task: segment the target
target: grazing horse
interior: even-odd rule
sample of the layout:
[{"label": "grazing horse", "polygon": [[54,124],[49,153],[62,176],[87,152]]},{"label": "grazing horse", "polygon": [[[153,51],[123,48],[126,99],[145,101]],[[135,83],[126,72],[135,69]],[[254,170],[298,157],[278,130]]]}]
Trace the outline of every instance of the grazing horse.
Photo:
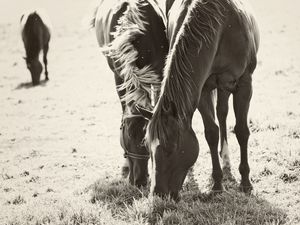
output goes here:
[{"label": "grazing horse", "polygon": [[220,122],[222,147],[223,151],[227,148],[226,135],[226,119],[228,108],[228,96],[232,92],[236,124],[234,129],[240,146],[241,159],[239,169],[241,176],[240,188],[246,192],[252,189],[249,177],[249,170],[247,149],[249,134],[247,119],[249,105],[252,94],[252,74],[256,66],[259,41],[259,33],[254,17],[246,0],[175,0],[168,14],[168,36],[170,43],[170,49],[165,68],[160,97],[155,107],[153,114],[146,110],[140,109],[144,116],[149,118],[145,140],[153,160],[151,183],[151,192],[160,195],[170,194],[172,198],[177,199],[188,170],[195,162],[198,156],[199,148],[198,141],[192,127],[193,112],[197,109],[201,112],[205,127],[205,135],[210,147],[213,167],[213,175],[214,183],[213,190],[218,191],[222,190],[222,171],[219,160],[217,148],[219,139],[218,128],[214,121],[214,106],[212,100],[212,90],[218,88],[217,114]]},{"label": "grazing horse", "polygon": [[149,110],[153,110],[154,101],[153,97],[157,96],[160,89],[164,64],[168,49],[168,44],[163,14],[155,1],[151,0],[114,0],[106,1],[102,0],[96,8],[94,15],[91,21],[91,26],[95,28],[98,43],[107,59],[108,64],[114,73],[115,81],[123,112],[121,127],[120,141],[125,153],[129,167],[129,182],[134,185],[141,186],[146,185],[148,176],[148,165],[149,153],[144,145],[145,129],[148,122],[134,106],[138,104]]},{"label": "grazing horse", "polygon": [[45,13],[41,10],[37,11],[28,12],[22,15],[20,20],[21,24],[21,33],[26,53],[26,57],[24,58],[26,62],[27,67],[31,73],[32,81],[33,85],[38,85],[40,82],[40,76],[43,69],[42,65],[39,60],[39,56],[42,49],[43,51],[43,60],[45,67],[45,80],[49,80],[48,75],[48,70],[47,65],[48,63],[47,59],[47,55],[49,47],[49,43],[51,35],[50,34],[50,30],[51,26],[50,21]]}]

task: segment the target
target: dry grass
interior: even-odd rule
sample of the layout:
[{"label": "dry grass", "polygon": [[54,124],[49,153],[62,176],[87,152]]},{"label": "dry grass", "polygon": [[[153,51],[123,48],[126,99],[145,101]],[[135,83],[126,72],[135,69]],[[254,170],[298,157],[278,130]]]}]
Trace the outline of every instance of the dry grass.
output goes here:
[{"label": "dry grass", "polygon": [[[81,196],[81,202],[71,201],[63,201],[48,205],[42,210],[35,207],[20,213],[16,216],[10,219],[5,225],[24,225],[30,224],[34,225],[51,224],[74,224],[78,225],[91,224],[163,224],[167,225],[176,224],[249,224],[253,225],[268,224],[283,224],[287,222],[286,215],[283,211],[273,206],[265,200],[257,196],[253,195],[248,196],[233,189],[217,195],[204,193],[200,192],[193,180],[189,180],[185,185],[181,201],[177,203],[169,199],[163,199],[154,197],[148,198],[148,189],[140,190],[130,185],[125,180],[106,180],[100,180],[86,189],[86,200]],[[234,185],[236,184],[228,181],[228,185]]]}]

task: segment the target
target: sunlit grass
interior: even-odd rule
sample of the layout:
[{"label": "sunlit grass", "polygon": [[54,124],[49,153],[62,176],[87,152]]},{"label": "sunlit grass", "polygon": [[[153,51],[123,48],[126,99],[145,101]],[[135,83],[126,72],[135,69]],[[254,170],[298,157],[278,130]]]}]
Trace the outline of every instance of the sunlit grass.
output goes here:
[{"label": "sunlit grass", "polygon": [[66,201],[61,201],[54,204],[50,204],[43,208],[31,208],[10,219],[6,225],[39,225],[50,224],[61,225],[74,224],[78,225],[99,224],[111,224],[115,225],[124,224],[159,224],[163,225],[180,224],[249,224],[253,225],[264,224],[284,224],[286,221],[286,214],[282,211],[274,207],[264,200],[254,195],[246,195],[234,189],[226,191],[221,194],[201,193],[191,181],[186,182],[185,186],[181,194],[181,201],[175,202],[169,198],[163,199],[156,197],[148,196],[148,188],[141,190],[128,184],[126,180],[105,180],[99,180],[89,187],[87,191],[87,198],[85,201],[73,199]]}]

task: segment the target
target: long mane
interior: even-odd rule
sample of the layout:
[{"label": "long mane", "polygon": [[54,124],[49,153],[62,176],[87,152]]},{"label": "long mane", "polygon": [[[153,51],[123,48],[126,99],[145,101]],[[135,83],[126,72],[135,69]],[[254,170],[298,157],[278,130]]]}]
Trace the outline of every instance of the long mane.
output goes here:
[{"label": "long mane", "polygon": [[183,127],[185,121],[193,111],[196,103],[195,100],[196,86],[190,74],[193,69],[189,60],[191,56],[190,46],[197,50],[193,53],[201,51],[204,45],[209,45],[215,35],[216,35],[217,29],[222,23],[224,16],[224,1],[212,0],[195,0],[188,6],[187,4],[188,9],[184,20],[175,38],[175,42],[170,51],[166,63],[164,73],[164,79],[162,83],[162,89],[160,98],[154,110],[154,114],[148,127],[148,135],[150,135],[150,140],[158,139],[163,140],[166,138],[166,130],[162,124],[162,112],[167,110],[170,104],[174,104],[177,112],[178,126]]},{"label": "long mane", "polygon": [[[102,3],[98,8],[93,21],[92,19],[92,24],[96,29],[97,39],[103,53],[115,61],[116,69],[119,73],[120,77],[124,80],[123,84],[118,87],[119,90],[127,90],[121,100],[128,103],[132,101],[151,109],[151,95],[153,91],[157,91],[160,89],[161,81],[159,74],[155,73],[150,64],[142,68],[137,67],[136,63],[139,53],[132,42],[137,39],[136,38],[142,35],[146,32],[147,16],[141,8],[147,4],[151,4],[143,0],[109,0],[111,1],[108,6],[103,4],[108,4],[108,1],[102,1]],[[113,13],[115,12],[125,5],[123,4],[127,4],[127,8],[123,14],[118,20],[118,25],[114,28],[117,30],[111,34],[110,25]],[[109,38],[102,35],[113,35],[113,41],[108,40]],[[106,25],[103,25],[103,21],[105,21]],[[157,12],[156,8],[153,9]],[[105,9],[103,11],[103,5]]]}]

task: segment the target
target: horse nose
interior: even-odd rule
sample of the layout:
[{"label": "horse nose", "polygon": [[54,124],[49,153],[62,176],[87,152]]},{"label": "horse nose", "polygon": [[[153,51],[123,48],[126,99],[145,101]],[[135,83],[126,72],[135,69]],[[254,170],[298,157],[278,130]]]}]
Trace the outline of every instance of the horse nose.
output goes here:
[{"label": "horse nose", "polygon": [[175,202],[179,202],[180,200],[179,193],[177,192],[171,192],[170,194],[171,200],[172,198]]},{"label": "horse nose", "polygon": [[147,185],[147,178],[143,179],[135,179],[134,181],[134,185],[138,187],[139,188],[146,187]]},{"label": "horse nose", "polygon": [[153,194],[158,195],[156,196],[162,197],[162,198],[167,196],[168,192],[167,188],[164,188],[160,186],[155,186],[153,192]]}]

